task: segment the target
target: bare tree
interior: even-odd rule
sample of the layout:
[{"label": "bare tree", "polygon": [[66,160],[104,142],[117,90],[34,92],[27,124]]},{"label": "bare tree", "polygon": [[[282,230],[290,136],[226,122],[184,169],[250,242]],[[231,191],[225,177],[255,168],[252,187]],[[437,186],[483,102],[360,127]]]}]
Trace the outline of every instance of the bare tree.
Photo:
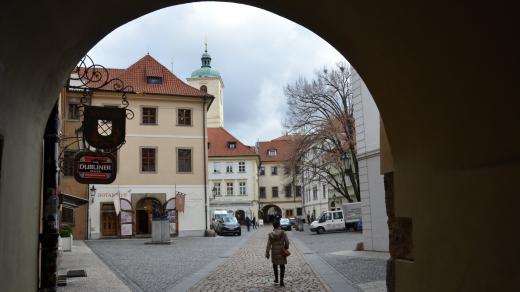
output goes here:
[{"label": "bare tree", "polygon": [[[288,99],[288,108],[287,117],[284,123],[286,128],[289,133],[302,136],[297,152],[292,157],[293,161],[288,162],[295,170],[295,165],[299,165],[300,170],[306,175],[306,180],[326,182],[350,202],[360,201],[359,179],[355,140],[355,120],[353,116],[353,109],[352,90],[350,81],[351,73],[350,69],[345,63],[339,63],[331,70],[325,68],[315,73],[314,79],[310,80],[303,78],[298,79],[294,84],[290,84],[285,87],[285,94]],[[353,193],[348,189],[349,182],[352,184]]]}]

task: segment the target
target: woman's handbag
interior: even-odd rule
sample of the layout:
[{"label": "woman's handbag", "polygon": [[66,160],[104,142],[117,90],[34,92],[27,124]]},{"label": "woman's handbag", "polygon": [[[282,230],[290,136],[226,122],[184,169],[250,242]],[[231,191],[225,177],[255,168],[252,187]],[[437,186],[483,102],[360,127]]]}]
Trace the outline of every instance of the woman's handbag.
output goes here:
[{"label": "woman's handbag", "polygon": [[282,242],[283,240],[282,245],[283,245],[282,254],[285,257],[287,257],[291,255],[290,251],[287,249],[286,249],[284,244],[285,242],[285,237],[282,237]]}]

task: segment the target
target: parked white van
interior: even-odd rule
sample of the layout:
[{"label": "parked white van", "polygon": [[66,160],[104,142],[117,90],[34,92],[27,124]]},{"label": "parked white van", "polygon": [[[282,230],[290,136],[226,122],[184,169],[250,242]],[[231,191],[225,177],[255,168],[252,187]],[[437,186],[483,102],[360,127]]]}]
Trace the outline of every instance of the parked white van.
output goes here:
[{"label": "parked white van", "polygon": [[[317,220],[311,223],[310,230],[319,234],[329,231],[347,230],[351,228],[359,232],[362,228],[361,219],[361,207],[360,203],[351,203],[343,206],[343,210],[328,211],[324,211],[321,215]],[[345,213],[348,216],[344,216]]]}]

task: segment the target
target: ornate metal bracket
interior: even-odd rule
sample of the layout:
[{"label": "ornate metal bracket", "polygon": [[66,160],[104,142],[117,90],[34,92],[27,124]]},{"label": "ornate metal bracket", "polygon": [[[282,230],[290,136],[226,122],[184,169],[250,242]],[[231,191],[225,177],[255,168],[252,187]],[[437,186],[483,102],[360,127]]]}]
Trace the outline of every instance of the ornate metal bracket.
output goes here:
[{"label": "ornate metal bracket", "polygon": [[[92,151],[115,152],[125,143],[125,119],[133,119],[135,113],[128,108],[129,104],[127,94],[134,92],[134,87],[127,85],[119,78],[111,78],[109,70],[103,66],[95,63],[90,56],[86,55],[79,62],[77,66],[71,73],[66,85],[67,90],[74,91],[81,94],[80,103],[78,107],[79,113],[83,120],[81,130],[82,134],[79,138],[85,148]],[[92,95],[95,90],[109,90],[121,93],[121,106],[116,108],[98,107],[91,105]]]}]

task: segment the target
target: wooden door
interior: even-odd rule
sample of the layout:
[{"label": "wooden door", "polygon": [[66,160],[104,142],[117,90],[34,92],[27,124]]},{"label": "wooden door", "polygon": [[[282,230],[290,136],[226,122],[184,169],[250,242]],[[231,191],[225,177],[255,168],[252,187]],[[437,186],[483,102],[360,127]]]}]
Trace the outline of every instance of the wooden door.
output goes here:
[{"label": "wooden door", "polygon": [[106,212],[108,213],[102,213],[102,235],[105,236],[116,236],[117,234],[117,219],[116,214],[111,212],[110,213]]}]

